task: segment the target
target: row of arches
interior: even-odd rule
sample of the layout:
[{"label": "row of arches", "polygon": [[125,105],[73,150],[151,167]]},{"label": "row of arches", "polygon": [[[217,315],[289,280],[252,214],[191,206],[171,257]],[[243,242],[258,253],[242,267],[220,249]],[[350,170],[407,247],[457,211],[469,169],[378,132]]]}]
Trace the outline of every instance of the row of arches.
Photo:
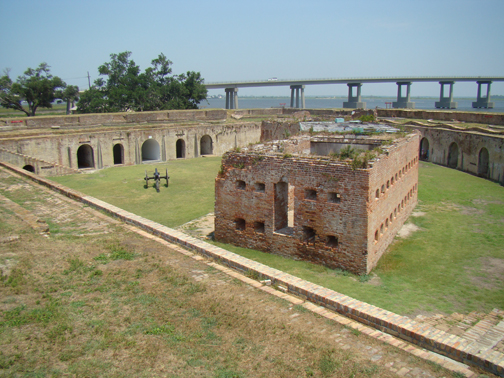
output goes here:
[{"label": "row of arches", "polygon": [[[88,144],[84,144],[79,147],[77,151],[77,165],[79,169],[90,168],[94,168],[95,166],[94,149]],[[141,158],[143,162],[148,161],[156,161],[161,159],[161,149],[159,143],[154,139],[148,139],[142,144],[141,151]],[[213,154],[213,143],[212,138],[208,135],[204,135],[200,140],[200,155],[209,155]],[[115,144],[113,147],[113,164],[115,165],[124,164],[124,148],[122,144]],[[178,139],[175,144],[176,152],[176,158],[186,158],[186,142],[182,139]]]},{"label": "row of arches", "polygon": [[[477,175],[484,177],[488,177],[489,171],[489,153],[487,147],[483,147],[478,151],[478,156]],[[449,146],[448,150],[448,154],[446,160],[446,166],[456,169],[458,167],[459,153],[459,147],[456,142],[452,142]],[[420,160],[426,161],[430,161],[430,149],[429,151],[430,144],[428,139],[425,137],[420,140]]]}]

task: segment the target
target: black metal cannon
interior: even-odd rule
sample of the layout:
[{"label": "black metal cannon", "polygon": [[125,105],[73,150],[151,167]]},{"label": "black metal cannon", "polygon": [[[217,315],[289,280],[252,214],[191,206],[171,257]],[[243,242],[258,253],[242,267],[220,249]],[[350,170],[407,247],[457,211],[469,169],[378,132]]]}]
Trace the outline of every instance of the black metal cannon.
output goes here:
[{"label": "black metal cannon", "polygon": [[160,184],[160,180],[165,178],[166,182],[166,187],[170,186],[169,185],[169,178],[168,173],[166,168],[166,172],[165,176],[161,176],[156,167],[155,170],[153,177],[149,177],[147,173],[147,169],[145,172],[145,176],[144,180],[146,181],[145,187],[148,188],[148,181],[152,179],[155,180],[155,187],[157,192],[159,192]]}]

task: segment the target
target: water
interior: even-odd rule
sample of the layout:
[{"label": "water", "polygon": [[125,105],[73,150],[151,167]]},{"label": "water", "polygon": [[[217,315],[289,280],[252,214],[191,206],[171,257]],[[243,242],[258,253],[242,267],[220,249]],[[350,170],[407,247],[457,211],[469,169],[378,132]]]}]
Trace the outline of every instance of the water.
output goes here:
[{"label": "water", "polygon": [[[277,108],[283,106],[290,107],[290,97],[276,97],[272,98],[252,97],[238,97],[238,108],[241,109],[269,108],[273,107]],[[307,109],[327,108],[343,108],[343,102],[348,100],[345,98],[305,98],[305,104]],[[456,99],[455,97],[454,101],[459,103],[457,109],[452,110],[467,111],[472,111],[499,112],[504,113],[504,100],[499,99],[495,100],[491,99],[495,104],[494,109],[476,109],[472,108],[472,103],[476,99]],[[383,108],[387,107],[386,102],[391,102],[396,101],[396,98],[388,97],[374,97],[370,98],[362,97],[362,101],[366,103],[367,109],[372,109],[376,107]],[[415,109],[421,109],[430,110],[435,109],[435,101],[439,101],[439,99],[433,98],[412,98],[411,101],[415,103]],[[200,103],[200,109],[207,108],[225,108],[225,97],[220,99],[216,98],[209,99]]]}]

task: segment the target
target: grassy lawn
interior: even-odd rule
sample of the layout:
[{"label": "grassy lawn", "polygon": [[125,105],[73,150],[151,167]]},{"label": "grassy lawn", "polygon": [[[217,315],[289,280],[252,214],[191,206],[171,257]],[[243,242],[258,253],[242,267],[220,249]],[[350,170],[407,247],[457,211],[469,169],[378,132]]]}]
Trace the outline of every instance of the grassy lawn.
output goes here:
[{"label": "grassy lawn", "polygon": [[[221,157],[205,157],[203,158],[172,161],[164,163],[110,168],[97,171],[91,174],[81,174],[50,178],[55,181],[136,214],[170,227],[176,227],[214,211],[214,181],[220,166]],[[166,168],[170,177],[168,189],[165,180],[161,180],[161,188],[158,194],[153,186],[153,180],[149,180],[149,188],[145,188],[145,169],[151,178],[156,167],[164,176]]]},{"label": "grassy lawn", "polygon": [[165,245],[127,230],[120,224],[75,202],[63,200],[54,194],[27,183],[20,178],[7,175],[0,169],[0,193],[51,224],[49,237],[40,235],[19,219],[0,202],[0,235],[18,236],[15,241],[0,244],[0,377],[184,377],[234,378],[257,377],[364,377],[383,378],[400,377],[388,367],[416,369],[425,377],[461,377],[428,362],[314,314],[306,309],[258,290],[199,261],[171,250]]},{"label": "grassy lawn", "polygon": [[[419,204],[416,210],[417,216],[413,216],[407,221],[418,226],[418,230],[405,239],[397,238],[369,277],[358,277],[339,270],[334,270],[308,263],[294,261],[266,253],[215,243],[236,253],[361,300],[401,314],[469,312],[476,310],[489,312],[493,307],[504,308],[504,188],[495,183],[454,170],[428,163],[421,163],[419,177]],[[79,175],[53,178],[57,181],[135,213],[168,226],[174,227],[213,211],[214,195],[214,179],[220,164],[220,158],[214,157],[170,162],[166,163],[171,177],[169,188],[162,187],[159,194],[152,188],[144,189],[142,182],[145,168],[153,170],[153,165],[106,169],[89,175]],[[164,165],[156,165],[164,173]]]}]

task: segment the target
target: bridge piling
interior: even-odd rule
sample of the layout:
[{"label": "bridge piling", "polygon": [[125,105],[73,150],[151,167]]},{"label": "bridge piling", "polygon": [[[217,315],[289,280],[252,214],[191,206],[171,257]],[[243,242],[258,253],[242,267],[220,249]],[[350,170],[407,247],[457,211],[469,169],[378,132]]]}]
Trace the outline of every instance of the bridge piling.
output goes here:
[{"label": "bridge piling", "polygon": [[[435,107],[437,108],[456,109],[458,105],[458,103],[453,101],[453,87],[454,81],[440,81],[439,83],[441,87],[440,90],[440,100],[439,102],[435,102]],[[449,96],[447,97],[444,96],[444,87],[445,85],[449,85]]]},{"label": "bridge piling", "polygon": [[292,85],[290,86],[291,92],[291,98],[290,107],[294,109],[294,99],[295,101],[295,108],[300,108],[300,93],[301,95],[301,108],[304,109],[305,107],[305,99],[304,92],[305,86],[303,85]]},{"label": "bridge piling", "polygon": [[[397,96],[397,101],[392,103],[392,107],[395,108],[407,108],[414,109],[415,107],[415,103],[411,101],[410,96],[410,92],[411,82],[397,82],[398,89]],[[406,84],[406,96],[402,96],[402,86]]]},{"label": "bridge piling", "polygon": [[[347,83],[347,85],[349,89],[348,96],[348,100],[347,102],[343,102],[343,108],[353,108],[366,109],[366,103],[362,102],[361,95],[361,91],[362,83]],[[356,94],[354,97],[353,93],[353,89],[356,88]]]},{"label": "bridge piling", "polygon": [[238,109],[238,88],[225,88],[226,96],[226,109]]},{"label": "bridge piling", "polygon": [[[492,82],[493,81],[477,81],[478,86],[477,95],[477,100],[474,102],[472,102],[472,107],[475,108],[483,108],[490,109],[494,108],[494,102],[490,102],[490,89]],[[481,94],[481,90],[482,84],[486,84],[487,86],[487,90],[486,97],[482,97]]]}]

